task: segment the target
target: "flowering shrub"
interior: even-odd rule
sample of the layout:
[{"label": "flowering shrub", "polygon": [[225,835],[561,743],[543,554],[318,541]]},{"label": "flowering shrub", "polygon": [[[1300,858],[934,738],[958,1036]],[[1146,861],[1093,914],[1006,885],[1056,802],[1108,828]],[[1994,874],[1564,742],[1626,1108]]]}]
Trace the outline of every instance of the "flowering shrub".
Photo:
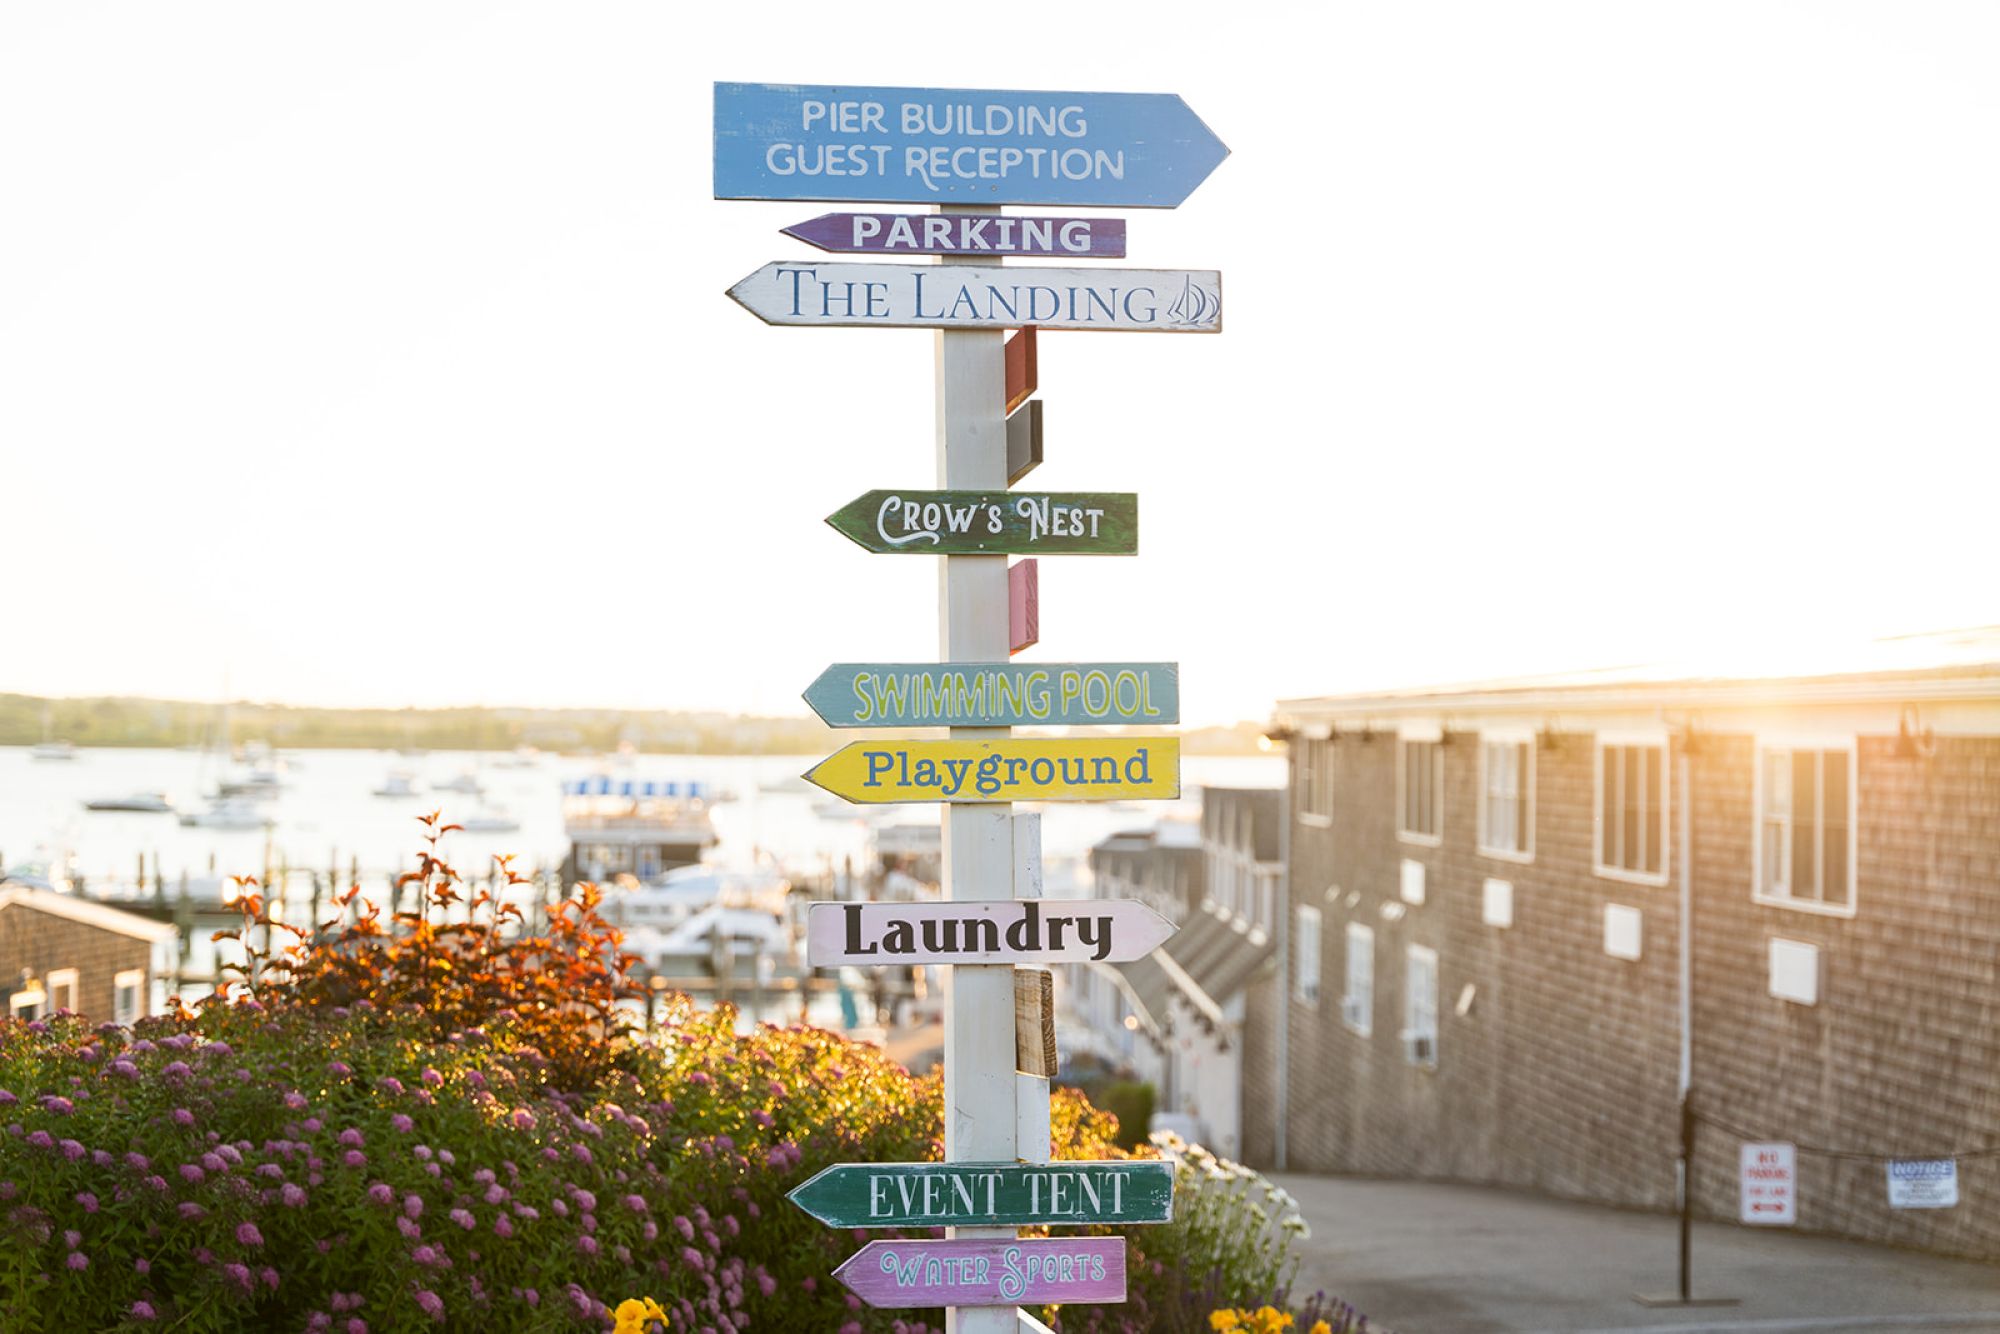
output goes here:
[{"label": "flowering shrub", "polygon": [[[248,881],[240,900],[251,958],[242,987],[127,1030],[65,1016],[29,1023],[0,1019],[0,1332],[298,1330],[361,1334],[448,1328],[648,1334],[668,1316],[675,1332],[759,1329],[927,1334],[939,1313],[865,1310],[830,1274],[866,1236],[827,1229],[783,1198],[794,1185],[836,1161],[934,1161],[942,1156],[941,1082],[916,1078],[874,1049],[807,1026],[736,1032],[734,1012],[671,998],[655,1034],[635,1035],[620,1020],[625,960],[588,887],[536,937],[496,904],[472,900],[473,921],[450,922],[459,878],[437,855],[435,816],[413,910],[388,917],[364,901],[355,919],[286,943]],[[1197,1312],[1247,1299],[1283,1301],[1284,1227],[1249,1199],[1255,1177],[1167,1141],[1179,1161],[1175,1224],[1128,1230],[1131,1300],[1125,1308],[1080,1307],[1048,1314],[1068,1330],[1196,1329]],[[1057,1091],[1050,1110],[1056,1158],[1117,1158],[1116,1121],[1073,1091]],[[1280,1230],[1276,1239],[1245,1225],[1251,1213]]]},{"label": "flowering shrub", "polygon": [[[1219,1158],[1167,1131],[1153,1134],[1150,1151],[1175,1161],[1174,1216],[1171,1225],[1122,1228],[1128,1247],[1128,1299],[1123,1307],[1075,1307],[1055,1313],[1059,1330],[1131,1334],[1153,1331],[1193,1334],[1225,1328],[1265,1334],[1264,1321],[1281,1321],[1269,1329],[1290,1328],[1294,1316],[1272,1305],[1245,1314],[1234,1309],[1245,1298],[1285,1305],[1296,1263],[1292,1243],[1310,1234],[1293,1197],[1251,1169]],[[1213,1325],[1214,1319],[1237,1319],[1237,1325]],[[1317,1297],[1306,1313],[1317,1320]],[[1084,1117],[1109,1120],[1103,1113],[1087,1112]]]}]

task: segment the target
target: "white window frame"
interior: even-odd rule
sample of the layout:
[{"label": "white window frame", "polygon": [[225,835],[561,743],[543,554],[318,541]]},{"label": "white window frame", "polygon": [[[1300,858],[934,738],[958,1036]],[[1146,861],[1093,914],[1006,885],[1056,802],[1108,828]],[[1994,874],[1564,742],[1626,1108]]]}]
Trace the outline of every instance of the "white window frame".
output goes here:
[{"label": "white window frame", "polygon": [[1301,824],[1324,828],[1333,824],[1333,795],[1334,739],[1330,734],[1325,738],[1303,737],[1294,749],[1299,777],[1299,805],[1298,818]]},{"label": "white window frame", "polygon": [[[1365,924],[1349,922],[1345,931],[1346,946],[1341,1014],[1342,1024],[1352,1032],[1364,1038],[1371,1035],[1374,991],[1374,930]],[[1357,949],[1366,962],[1364,971],[1356,969]]]},{"label": "white window frame", "polygon": [[[122,1026],[130,1026],[146,1014],[146,972],[143,968],[118,971],[114,977],[114,1012],[113,1021]],[[125,1004],[124,997],[129,990],[133,1001],[129,1007]]]},{"label": "white window frame", "polygon": [[[47,1013],[51,1016],[65,1010],[73,1014],[80,1014],[80,973],[77,968],[52,969],[43,978],[43,988],[48,998]],[[66,1003],[58,1001],[58,992],[64,990],[68,993]]]},{"label": "white window frame", "polygon": [[[31,982],[10,996],[10,1017],[30,1022],[44,1017],[48,1012],[48,991],[38,979]],[[33,1010],[31,1014],[22,1014],[27,1010]]]},{"label": "white window frame", "polygon": [[[1533,729],[1483,729],[1479,734],[1479,754],[1477,802],[1477,847],[1481,856],[1521,864],[1533,863],[1535,853],[1537,741]],[[1494,845],[1488,823],[1488,806],[1490,794],[1489,761],[1492,747],[1521,747],[1524,757],[1517,799],[1523,808],[1525,848],[1509,849]]]},{"label": "white window frame", "polygon": [[[1406,1061],[1420,1068],[1436,1070],[1438,1063],[1440,1019],[1438,1009],[1441,986],[1437,951],[1428,947],[1413,944],[1407,947],[1404,986],[1404,1024],[1402,1036],[1405,1045]],[[1430,992],[1428,1000],[1429,1020],[1428,1030],[1419,1027],[1420,1013],[1414,983],[1420,962],[1428,967],[1430,982]],[[1428,1036],[1431,1054],[1427,1060],[1419,1060],[1413,1053],[1413,1039]]]},{"label": "white window frame", "polygon": [[[1858,910],[1858,816],[1859,760],[1858,737],[1854,732],[1789,733],[1758,733],[1753,749],[1753,790],[1751,860],[1752,899],[1758,904],[1829,917],[1853,918]],[[1845,904],[1833,904],[1770,891],[1764,883],[1765,791],[1766,758],[1772,752],[1800,751],[1845,751],[1848,758],[1847,789],[1847,891]],[[1823,778],[1819,796],[1823,800]]]},{"label": "white window frame", "polygon": [[[1669,883],[1672,869],[1672,850],[1673,758],[1670,738],[1664,728],[1629,731],[1598,732],[1593,739],[1593,785],[1592,792],[1593,870],[1598,877],[1627,883],[1659,887]],[[1605,774],[1604,753],[1607,747],[1658,748],[1661,752],[1661,786],[1659,827],[1656,833],[1660,849],[1660,870],[1654,874],[1606,864],[1604,852],[1605,834],[1603,815]]]},{"label": "white window frame", "polygon": [[[1438,847],[1443,843],[1444,815],[1444,762],[1442,726],[1436,723],[1406,723],[1398,727],[1395,772],[1395,801],[1397,838],[1403,842],[1426,847]],[[1407,807],[1406,746],[1413,743],[1437,745],[1433,777],[1432,808],[1436,817],[1437,833],[1427,834],[1405,828],[1404,821]]]},{"label": "white window frame", "polygon": [[1317,1007],[1322,985],[1322,966],[1323,914],[1317,906],[1301,904],[1294,908],[1294,959],[1293,998],[1301,1004]]}]

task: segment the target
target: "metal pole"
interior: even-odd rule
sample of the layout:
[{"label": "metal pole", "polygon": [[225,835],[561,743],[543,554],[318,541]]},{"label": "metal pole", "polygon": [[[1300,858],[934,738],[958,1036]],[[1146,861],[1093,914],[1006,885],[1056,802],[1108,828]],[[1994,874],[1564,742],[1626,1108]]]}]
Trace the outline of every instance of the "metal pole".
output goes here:
[{"label": "metal pole", "polygon": [[1289,1036],[1291,947],[1290,928],[1294,910],[1291,897],[1291,829],[1293,818],[1294,767],[1299,754],[1290,740],[1286,740],[1287,771],[1281,797],[1279,843],[1280,878],[1273,933],[1278,966],[1275,1003],[1276,1023],[1276,1045],[1274,1106],[1273,1171],[1288,1171]]},{"label": "metal pole", "polygon": [[[1005,965],[959,965],[945,968],[945,1159],[954,1162],[1014,1162],[1017,1158],[1013,967]],[[938,481],[941,488],[1004,491],[1007,486],[1003,333],[985,330],[945,330],[934,334]],[[944,661],[1006,661],[1011,647],[1006,556],[947,556],[940,560],[940,658]],[[1005,900],[1013,898],[1013,839],[1009,803],[947,804],[943,816],[943,897],[952,900]],[[948,1334],[1012,1334],[1019,1320],[1013,1307],[950,1308],[945,1312]],[[1011,734],[1008,728],[952,728],[953,739],[998,739]],[[954,1236],[1012,1239],[1014,1228],[958,1228]],[[998,214],[993,206],[945,206],[945,212]],[[945,258],[941,264],[995,262]]]},{"label": "metal pole", "polygon": [[1680,1105],[1682,1142],[1677,1184],[1679,1199],[1679,1294],[1683,1303],[1691,1301],[1691,1180],[1695,1127],[1691,1096],[1692,1054],[1692,899],[1691,876],[1691,761],[1685,746],[1678,758],[1678,785],[1680,792],[1677,832],[1679,869],[1678,884],[1678,915],[1679,1057],[1676,1086]]}]

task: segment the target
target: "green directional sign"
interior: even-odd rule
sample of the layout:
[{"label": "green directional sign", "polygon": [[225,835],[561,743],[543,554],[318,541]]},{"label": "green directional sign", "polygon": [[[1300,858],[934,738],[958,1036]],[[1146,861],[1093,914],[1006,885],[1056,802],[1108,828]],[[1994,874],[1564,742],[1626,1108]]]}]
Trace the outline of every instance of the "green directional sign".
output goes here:
[{"label": "green directional sign", "polygon": [[1178,664],[1153,662],[1049,663],[978,662],[974,663],[838,663],[827,667],[803,693],[804,700],[831,727],[1064,726],[1171,724],[1179,722]]},{"label": "green directional sign", "polygon": [[950,1226],[1008,1226],[1164,1223],[1172,1218],[1173,1165],[1160,1159],[1047,1163],[909,1163],[841,1164],[826,1168],[791,1191],[788,1199],[824,1224],[844,1228]]},{"label": "green directional sign", "polygon": [[827,523],[860,545],[876,553],[952,554],[1075,554],[1130,555],[1138,551],[1137,495],[1130,493],[1078,493],[871,490],[828,516]]}]

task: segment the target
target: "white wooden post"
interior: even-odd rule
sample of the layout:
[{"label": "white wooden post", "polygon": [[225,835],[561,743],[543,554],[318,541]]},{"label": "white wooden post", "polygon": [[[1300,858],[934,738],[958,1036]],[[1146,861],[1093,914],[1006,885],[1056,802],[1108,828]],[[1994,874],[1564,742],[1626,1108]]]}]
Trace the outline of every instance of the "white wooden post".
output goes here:
[{"label": "white wooden post", "polygon": [[[955,965],[945,971],[945,1160],[1012,1163],[1017,1157],[1013,966]],[[935,334],[938,485],[944,489],[1006,490],[1007,480],[1003,332],[944,330]],[[940,658],[944,661],[1006,661],[1009,655],[1009,600],[1006,556],[947,556],[940,560]],[[1004,900],[1013,898],[1014,850],[1010,804],[947,804],[943,816],[943,894],[950,900]],[[948,1334],[1011,1334],[1019,1328],[1015,1308],[947,1308]],[[1011,728],[952,728],[951,737],[973,739],[1006,737]],[[1009,1238],[1018,1234],[1014,1228],[958,1228],[952,1236]],[[967,206],[942,211],[998,214],[998,208]],[[993,260],[944,258],[941,263],[989,263]]]}]

